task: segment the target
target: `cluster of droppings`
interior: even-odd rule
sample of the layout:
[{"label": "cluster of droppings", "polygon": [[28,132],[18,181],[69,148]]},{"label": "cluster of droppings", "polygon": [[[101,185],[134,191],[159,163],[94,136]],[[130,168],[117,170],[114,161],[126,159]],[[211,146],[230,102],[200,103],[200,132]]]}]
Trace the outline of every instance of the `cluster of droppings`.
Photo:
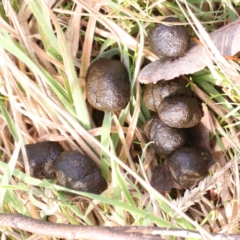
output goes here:
[{"label": "cluster of droppings", "polygon": [[[205,156],[212,156],[209,152],[191,147],[188,137],[187,130],[199,124],[203,115],[200,105],[196,98],[192,97],[192,93],[191,88],[186,86],[187,82],[181,78],[177,78],[172,80],[166,81],[161,80],[156,83],[150,83],[146,85],[143,91],[143,100],[148,109],[153,112],[157,112],[158,117],[155,116],[147,121],[143,128],[143,130],[148,140],[153,142],[152,147],[158,155],[165,158],[167,166],[172,177],[180,186],[188,188],[198,183],[201,179],[207,175],[208,169],[206,158],[211,158]],[[181,57],[188,51],[190,43],[190,36],[187,30],[184,26],[175,23],[181,23],[178,19],[170,17],[165,19],[162,23],[157,24],[150,32],[149,37],[149,43],[152,50],[156,55],[162,59],[162,63],[167,59],[175,59]],[[172,25],[163,24],[164,22],[173,23]]]},{"label": "cluster of droppings", "polygon": [[[58,142],[53,142],[48,141],[44,142],[40,142],[35,144],[29,144],[25,145],[25,148],[31,176],[42,179],[55,179],[58,184],[64,187],[69,188],[74,190],[88,192],[98,194],[102,193],[103,191],[107,189],[107,183],[101,174],[101,172],[97,165],[88,157],[84,155],[77,151],[65,151]],[[22,152],[19,156],[18,160],[23,164],[23,157]]]},{"label": "cluster of droppings", "polygon": [[192,96],[192,92],[191,88],[186,86],[186,82],[184,79],[180,78],[176,78],[176,79],[168,81],[160,81],[155,84],[151,83],[147,84],[144,89],[143,94],[143,100],[145,104],[148,108],[150,110],[156,112],[158,111],[158,107],[164,98],[176,95],[181,95],[190,97]]},{"label": "cluster of droppings", "polygon": [[170,173],[173,179],[180,185],[186,188],[190,187],[199,182],[202,178],[206,176],[208,171],[207,162],[204,157],[204,151],[200,151],[195,148],[188,146],[189,144],[187,129],[196,126],[201,121],[202,115],[202,111],[198,102],[195,98],[191,97],[192,93],[191,89],[186,87],[186,82],[179,78],[169,81],[159,81],[156,85],[150,84],[143,90],[143,98],[146,105],[152,111],[158,112],[158,116],[151,117],[144,125],[143,130],[148,140],[153,142],[152,146],[156,153],[157,154],[165,158]]}]

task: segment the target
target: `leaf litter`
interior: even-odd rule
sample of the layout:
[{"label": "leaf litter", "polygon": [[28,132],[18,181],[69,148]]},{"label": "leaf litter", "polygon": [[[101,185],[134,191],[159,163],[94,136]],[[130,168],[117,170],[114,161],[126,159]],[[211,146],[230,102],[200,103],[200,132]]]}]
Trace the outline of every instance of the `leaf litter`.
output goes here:
[{"label": "leaf litter", "polygon": [[[160,80],[171,80],[181,75],[188,74],[192,74],[201,70],[213,62],[209,55],[209,49],[202,45],[192,44],[192,46],[189,50],[184,56],[177,59],[166,58],[162,58],[152,62],[143,68],[140,73],[139,78],[139,82],[146,84],[153,82],[155,83]],[[240,51],[240,47],[239,43],[240,39],[240,19],[235,20],[237,21],[232,22],[208,35],[215,46],[219,52],[221,54],[226,57],[234,55]],[[235,74],[235,78],[239,79],[239,74],[233,73]]]}]

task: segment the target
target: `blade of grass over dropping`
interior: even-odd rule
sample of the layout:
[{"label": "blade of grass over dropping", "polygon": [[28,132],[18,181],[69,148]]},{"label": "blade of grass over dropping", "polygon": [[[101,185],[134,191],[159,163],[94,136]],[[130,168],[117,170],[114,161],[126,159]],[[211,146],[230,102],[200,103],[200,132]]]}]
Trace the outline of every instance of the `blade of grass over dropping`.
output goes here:
[{"label": "blade of grass over dropping", "polygon": [[40,68],[25,54],[21,48],[16,42],[12,40],[7,32],[2,29],[0,29],[0,31],[4,34],[0,34],[0,45],[5,49],[15,56],[28,66],[31,70],[33,72],[38,75],[45,81],[46,81],[54,92],[59,98],[63,104],[74,117],[75,115],[75,111],[74,111],[66,94],[66,92],[63,88],[47,71],[42,68]]},{"label": "blade of grass over dropping", "polygon": [[119,55],[120,53],[119,48],[113,48],[113,49],[106,51],[98,55],[98,57],[94,59],[95,60],[91,62],[93,63],[95,61],[100,58],[109,58],[115,55]]},{"label": "blade of grass over dropping", "polygon": [[[110,145],[110,132],[111,128],[112,116],[111,111],[105,111],[102,126],[101,144],[107,149],[109,149]],[[101,150],[101,164],[102,174],[106,180],[109,180],[109,157],[105,152]]]},{"label": "blade of grass over dropping", "polygon": [[54,14],[51,14],[51,18],[54,23],[54,25],[56,29],[60,48],[63,58],[64,65],[66,69],[66,72],[68,79],[70,87],[73,101],[77,118],[80,123],[82,124],[85,129],[89,130],[91,127],[89,115],[86,104],[79,81],[78,81],[76,73],[72,59],[67,42],[67,41],[63,32]]},{"label": "blade of grass over dropping", "polygon": [[[11,178],[13,174],[18,157],[21,145],[22,144],[18,143],[9,162],[6,166],[3,177],[1,181],[1,186],[4,185],[8,185]],[[0,212],[3,212],[3,202],[5,197],[6,191],[6,189],[4,188],[0,188]]]},{"label": "blade of grass over dropping", "polygon": [[16,127],[10,115],[4,105],[2,101],[0,101],[0,110],[2,113],[6,122],[11,133],[16,143],[17,141],[18,143],[18,136]]},{"label": "blade of grass over dropping", "polygon": [[60,53],[60,49],[58,43],[58,41],[55,35],[53,29],[49,26],[51,26],[51,22],[49,16],[49,14],[46,14],[47,9],[43,9],[43,4],[42,4],[37,0],[27,0],[27,3],[32,12],[36,18],[38,26],[39,26],[39,31],[41,36],[41,40],[42,40],[46,50],[49,54],[51,56],[56,59],[62,59],[62,57]]},{"label": "blade of grass over dropping", "polygon": [[116,43],[116,40],[112,39],[106,39],[102,45],[101,44],[101,48],[99,54],[99,55],[103,54],[106,49],[112,45]]}]

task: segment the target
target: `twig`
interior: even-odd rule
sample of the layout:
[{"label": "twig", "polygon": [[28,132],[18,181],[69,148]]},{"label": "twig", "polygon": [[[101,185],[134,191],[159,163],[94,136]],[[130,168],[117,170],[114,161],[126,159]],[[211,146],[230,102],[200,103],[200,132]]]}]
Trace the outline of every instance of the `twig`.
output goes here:
[{"label": "twig", "polygon": [[68,239],[74,239],[97,240],[123,240],[121,239],[130,240],[137,240],[141,239],[146,240],[163,240],[156,235],[152,235],[148,228],[144,228],[140,229],[137,227],[102,227],[92,226],[94,227],[86,226],[82,226],[62,224],[51,223],[46,221],[40,220],[35,219],[21,215],[11,214],[0,214],[0,226],[5,227],[10,227],[14,228],[19,229],[33,233],[46,236],[53,237]]},{"label": "twig", "polygon": [[[202,238],[199,232],[194,231],[179,229],[170,229],[158,227],[137,227],[131,226],[125,227],[121,227],[83,226],[72,225],[51,223],[46,221],[40,220],[35,219],[21,215],[13,214],[8,214],[0,213],[0,227],[9,227],[18,229],[45,236],[62,238],[69,239],[101,240],[101,239],[108,240],[120,240],[124,239],[127,240],[164,240],[159,236],[174,236],[196,238]],[[240,240],[240,234],[226,234],[220,233],[218,234],[212,234],[212,239],[217,240]]]}]

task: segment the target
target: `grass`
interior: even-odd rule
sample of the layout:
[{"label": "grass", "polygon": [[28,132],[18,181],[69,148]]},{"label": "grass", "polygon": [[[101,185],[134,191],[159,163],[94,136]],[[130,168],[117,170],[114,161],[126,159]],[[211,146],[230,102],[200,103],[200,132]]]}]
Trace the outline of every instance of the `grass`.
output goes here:
[{"label": "grass", "polygon": [[[149,117],[149,112],[142,102],[142,87],[137,80],[144,61],[152,61],[157,58],[149,49],[147,41],[148,30],[156,22],[160,22],[161,16],[174,15],[186,23],[193,37],[201,32],[191,30],[188,20],[192,15],[210,32],[238,18],[240,6],[229,1],[216,0],[212,1],[193,0],[185,1],[100,1],[95,3],[91,1],[56,1],[53,6],[48,6],[40,0],[15,1],[2,1],[0,8],[0,47],[0,78],[0,117],[1,127],[0,150],[1,155],[0,168],[0,212],[11,213],[18,213],[36,218],[44,219],[48,216],[51,222],[96,226],[148,226],[171,227],[189,230],[196,230],[203,234],[203,238],[208,239],[210,233],[239,233],[237,208],[240,203],[238,162],[239,158],[239,141],[238,136],[240,119],[239,106],[239,87],[234,84],[227,71],[217,64],[212,71],[206,69],[187,77],[190,82],[197,97],[205,103],[212,117],[213,129],[211,135],[215,143],[212,150],[217,162],[211,170],[209,176],[191,191],[178,191],[174,194],[157,192],[149,183],[156,159],[149,165],[144,142],[139,129]],[[60,190],[73,191],[59,186],[52,181],[35,179],[20,171],[17,156],[24,144],[38,142],[46,140],[59,141],[65,149],[78,149],[92,158],[101,168],[103,175],[108,181],[109,188],[101,195],[78,192],[78,202],[72,202],[62,194]],[[127,68],[131,82],[131,101],[125,109],[117,113],[105,112],[101,126],[96,126],[93,119],[100,118],[85,101],[85,74],[90,63],[99,57],[111,57],[117,54]],[[37,238],[21,231],[9,229],[3,233],[12,239]],[[230,61],[231,66],[238,69],[238,62]]]}]

